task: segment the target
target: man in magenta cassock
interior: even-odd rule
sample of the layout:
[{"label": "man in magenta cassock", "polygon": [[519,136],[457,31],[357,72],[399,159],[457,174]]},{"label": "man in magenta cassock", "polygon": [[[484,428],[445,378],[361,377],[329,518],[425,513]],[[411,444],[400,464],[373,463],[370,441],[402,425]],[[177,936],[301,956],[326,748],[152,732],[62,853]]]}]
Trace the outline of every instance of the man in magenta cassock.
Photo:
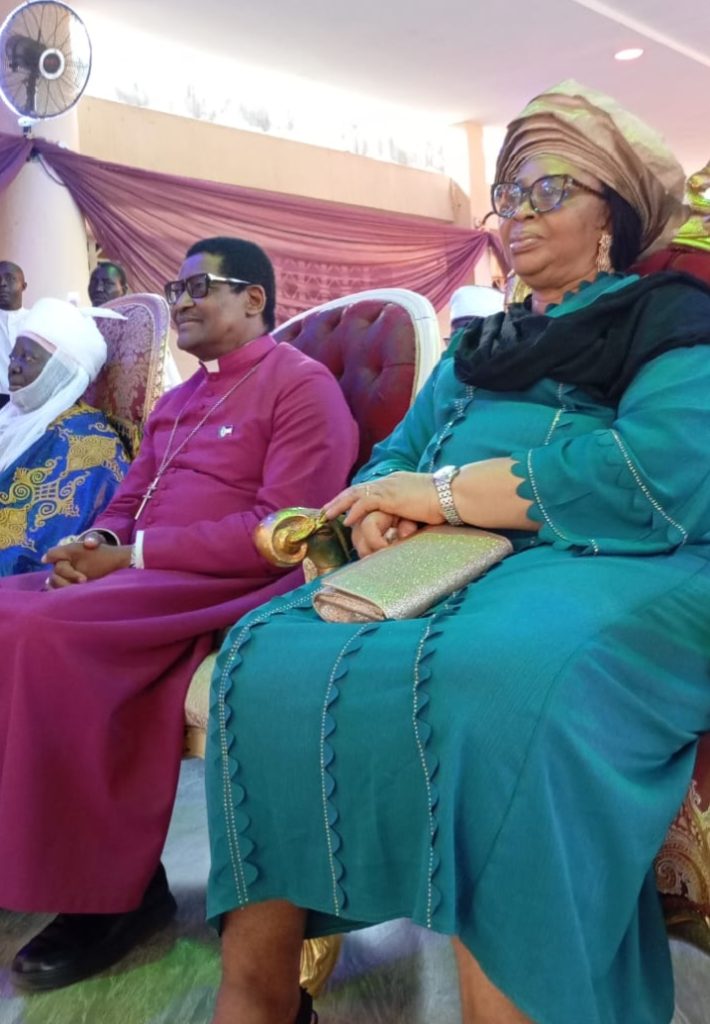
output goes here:
[{"label": "man in magenta cassock", "polygon": [[11,578],[0,584],[0,635],[4,661],[0,683],[0,906],[12,910],[60,915],[17,954],[11,972],[16,983],[28,989],[46,989],[70,983],[106,967],[174,913],[175,904],[159,861],[174,800],[183,739],[183,702],[192,673],[214,644],[215,632],[231,625],[247,610],[301,583],[300,570],[285,572],[266,563],[252,545],[252,530],[267,513],[291,505],[320,506],[343,486],[357,451],[357,432],[339,386],[328,370],[287,344],[277,344],[267,332],[274,326],[275,285],[270,260],[257,245],[219,237],[191,247],[176,280],[166,287],[181,347],[202,363],[192,378],[163,396],[149,420],[141,450],[113,500],[84,539],[49,551],[47,572]]}]

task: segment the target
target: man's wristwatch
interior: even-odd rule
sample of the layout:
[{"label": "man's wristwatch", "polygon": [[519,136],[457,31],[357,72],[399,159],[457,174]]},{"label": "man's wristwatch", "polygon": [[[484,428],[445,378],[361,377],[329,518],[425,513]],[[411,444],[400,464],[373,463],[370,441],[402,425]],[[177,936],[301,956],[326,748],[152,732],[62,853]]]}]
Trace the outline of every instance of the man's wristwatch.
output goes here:
[{"label": "man's wristwatch", "polygon": [[451,485],[452,481],[460,473],[460,468],[452,465],[439,468],[434,472],[432,477],[442,512],[449,525],[460,526],[464,525],[464,521],[459,514],[454,503]]}]

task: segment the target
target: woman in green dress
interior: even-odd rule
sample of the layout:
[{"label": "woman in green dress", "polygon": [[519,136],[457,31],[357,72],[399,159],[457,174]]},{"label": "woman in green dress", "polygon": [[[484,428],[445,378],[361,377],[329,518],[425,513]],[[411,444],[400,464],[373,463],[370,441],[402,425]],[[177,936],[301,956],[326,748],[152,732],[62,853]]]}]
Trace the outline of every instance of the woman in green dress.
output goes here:
[{"label": "woman in green dress", "polygon": [[673,972],[651,864],[690,781],[698,735],[710,728],[710,358],[710,289],[693,279],[670,273],[641,278],[625,272],[636,258],[671,235],[682,217],[683,171],[653,132],[606,99],[568,82],[535,99],[508,128],[492,195],[511,265],[533,291],[526,303],[471,324],[438,366],[402,424],[377,448],[354,484],[326,506],[329,516],[346,513],[360,558],[430,523],[470,524],[508,534],[516,551],[484,576],[417,619],[365,624],[325,624],[312,609],[315,583],[265,605],[237,623],[225,641],[216,669],[206,765],[212,860],[207,913],[222,924],[224,969],[214,1024],[289,1024],[311,1020],[309,1000],[297,991],[301,938],[338,932],[401,917],[455,937],[466,1024],[668,1024],[673,1014]]}]

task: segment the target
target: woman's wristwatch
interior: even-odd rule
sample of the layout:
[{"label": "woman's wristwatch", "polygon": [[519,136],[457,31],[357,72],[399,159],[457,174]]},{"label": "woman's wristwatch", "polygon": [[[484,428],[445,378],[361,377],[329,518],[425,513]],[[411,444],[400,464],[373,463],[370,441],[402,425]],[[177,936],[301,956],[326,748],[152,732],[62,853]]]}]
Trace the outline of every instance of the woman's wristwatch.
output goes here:
[{"label": "woman's wristwatch", "polygon": [[457,511],[453,497],[451,484],[453,480],[460,472],[460,467],[449,465],[440,468],[433,473],[433,482],[436,489],[440,506],[445,519],[450,525],[457,526],[465,525],[463,520]]}]

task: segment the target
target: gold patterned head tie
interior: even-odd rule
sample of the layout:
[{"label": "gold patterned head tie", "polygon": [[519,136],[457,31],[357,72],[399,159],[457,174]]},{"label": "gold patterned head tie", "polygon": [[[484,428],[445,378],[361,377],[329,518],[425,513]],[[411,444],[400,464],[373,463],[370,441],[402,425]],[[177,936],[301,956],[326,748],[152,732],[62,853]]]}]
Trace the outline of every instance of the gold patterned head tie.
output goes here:
[{"label": "gold patterned head tie", "polygon": [[640,216],[642,225],[642,256],[670,242],[687,215],[683,205],[685,185],[684,171],[663,140],[655,131],[608,96],[587,88],[572,80],[567,80],[534,98],[509,125],[498,159],[496,173],[496,181],[513,180],[524,162],[538,156],[556,156],[593,175],[624,198]]}]

